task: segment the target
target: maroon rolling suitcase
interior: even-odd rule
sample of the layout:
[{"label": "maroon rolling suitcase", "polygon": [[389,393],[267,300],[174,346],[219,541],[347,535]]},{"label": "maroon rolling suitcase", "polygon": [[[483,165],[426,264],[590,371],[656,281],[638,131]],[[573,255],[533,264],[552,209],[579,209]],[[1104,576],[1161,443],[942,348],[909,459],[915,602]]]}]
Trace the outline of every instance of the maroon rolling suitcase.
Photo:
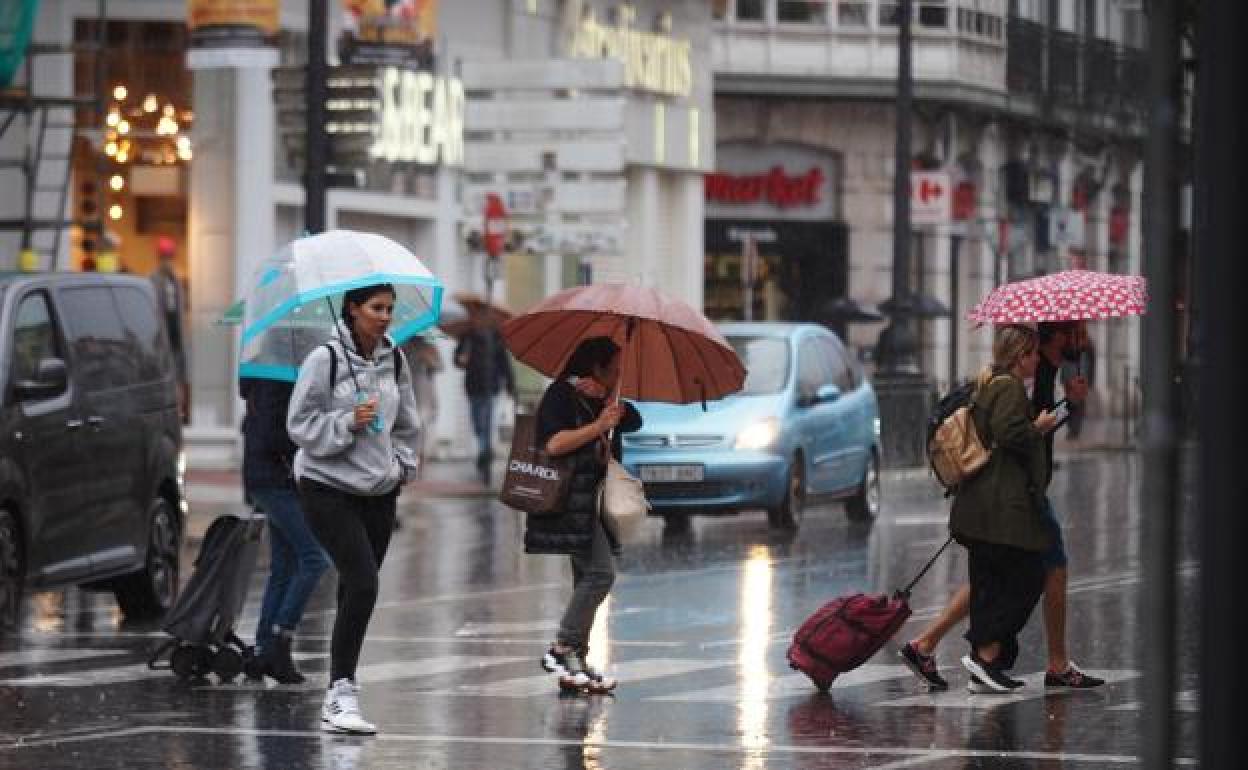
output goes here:
[{"label": "maroon rolling suitcase", "polygon": [[926,573],[953,539],[949,538],[910,583],[890,596],[883,594],[856,594],[839,597],[822,606],[799,627],[788,650],[787,656],[791,667],[806,674],[821,692],[826,692],[839,674],[854,669],[868,660],[895,634],[912,614],[908,602],[911,590]]}]

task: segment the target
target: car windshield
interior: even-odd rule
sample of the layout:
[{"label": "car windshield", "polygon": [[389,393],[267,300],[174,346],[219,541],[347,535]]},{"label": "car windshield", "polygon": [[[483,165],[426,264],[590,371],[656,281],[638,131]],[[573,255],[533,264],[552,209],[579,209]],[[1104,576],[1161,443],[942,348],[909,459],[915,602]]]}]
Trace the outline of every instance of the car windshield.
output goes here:
[{"label": "car windshield", "polygon": [[788,338],[769,336],[731,336],[726,339],[740,357],[748,372],[744,386],[738,395],[761,395],[779,392],[786,386],[789,375],[790,364],[789,360],[790,352]]}]

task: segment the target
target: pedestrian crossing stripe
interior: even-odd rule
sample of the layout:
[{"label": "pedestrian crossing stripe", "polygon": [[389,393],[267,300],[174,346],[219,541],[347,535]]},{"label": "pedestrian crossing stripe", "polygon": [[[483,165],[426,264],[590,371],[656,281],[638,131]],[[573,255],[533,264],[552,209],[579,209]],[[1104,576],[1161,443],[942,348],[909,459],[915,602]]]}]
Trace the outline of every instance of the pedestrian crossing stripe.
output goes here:
[{"label": "pedestrian crossing stripe", "polygon": [[[514,657],[455,655],[446,655],[412,661],[399,661],[361,665],[357,667],[356,680],[359,685],[372,685],[422,677],[481,670],[488,667],[511,664],[533,659],[529,657]],[[299,692],[325,690],[326,684],[320,676],[312,675],[303,684],[280,686],[282,690]],[[226,689],[241,690],[254,689],[255,685],[236,683],[212,686],[200,689]]]},{"label": "pedestrian crossing stripe", "polygon": [[[900,678],[913,675],[903,665],[865,664],[854,670],[838,676],[833,685],[834,688],[851,687]],[[816,691],[812,681],[803,673],[787,672],[769,677],[767,684],[766,701],[807,696]],[[647,700],[674,702],[714,702],[735,703],[741,699],[741,688],[735,684],[647,698]]]},{"label": "pedestrian crossing stripe", "polygon": [[[557,687],[550,673],[503,679],[492,678],[490,669],[528,662],[537,668],[536,656],[489,656],[452,654],[421,659],[364,664],[357,669],[357,680],[363,685],[382,685],[398,681],[445,675],[469,675],[476,681],[419,691],[423,695],[463,697],[501,697],[524,698],[548,695]],[[970,695],[958,681],[948,691],[924,693],[873,701],[872,706],[895,708],[906,707],[980,709],[1076,692],[1068,688],[1045,688],[1041,672],[1022,676],[1025,687],[1010,694]],[[0,679],[0,687],[88,687],[173,678],[167,670],[152,670],[144,663],[131,663],[62,673],[39,673]],[[609,667],[610,672],[625,685],[740,667],[739,661],[659,657],[621,661]],[[0,653],[0,667],[93,660],[127,651],[90,649],[74,650],[46,649]],[[836,678],[833,689],[846,689],[895,680],[909,680],[919,686],[908,669],[900,664],[866,664]],[[714,687],[646,696],[641,700],[671,703],[738,703],[743,696],[740,681]],[[786,671],[768,675],[764,700],[771,701],[807,697],[816,690],[804,673]],[[1133,669],[1089,670],[1112,685],[1137,679],[1141,673]],[[279,691],[312,692],[324,689],[323,675],[312,674],[304,684],[271,687]],[[1198,711],[1198,696],[1193,690],[1181,693],[1175,708],[1184,712]],[[229,684],[206,685],[196,689],[254,691],[258,686],[241,679]],[[326,653],[296,653],[297,661],[327,660]],[[1141,705],[1135,701],[1108,708],[1117,711],[1137,711]]]},{"label": "pedestrian crossing stripe", "polygon": [[[678,659],[652,658],[617,663],[609,667],[610,673],[621,681],[630,683],[679,676],[702,671],[736,665],[736,661],[710,661],[695,659]],[[527,697],[549,694],[557,685],[552,674],[544,673],[539,675],[496,681],[483,684],[467,684],[452,688],[432,691],[426,694],[456,696]]]},{"label": "pedestrian crossing stripe", "polygon": [[118,655],[129,655],[132,651],[123,649],[77,649],[36,648],[10,652],[0,653],[0,668],[48,664]]},{"label": "pedestrian crossing stripe", "polygon": [[[920,706],[944,708],[982,709],[1046,697],[1071,695],[1077,692],[1089,693],[1093,691],[1062,687],[1048,688],[1044,687],[1044,672],[1038,672],[1017,677],[1025,683],[1023,687],[1007,694],[981,694],[973,695],[967,692],[964,685],[959,687],[951,683],[950,689],[919,695],[877,702],[871,705],[885,707],[911,707]],[[1087,670],[1086,673],[1105,679],[1107,685],[1122,683],[1140,677],[1140,672],[1132,670]]]},{"label": "pedestrian crossing stripe", "polygon": [[[145,663],[133,663],[117,666],[56,674],[36,674],[4,679],[0,679],[0,686],[19,687],[89,687],[164,678],[173,679],[171,672],[166,669],[153,670]],[[296,660],[312,660],[329,658],[327,654],[316,654],[300,653],[293,656]]]},{"label": "pedestrian crossing stripe", "polygon": [[[1198,690],[1185,690],[1175,693],[1174,711],[1181,713],[1199,713],[1201,708],[1200,699],[1200,694]],[[1111,707],[1110,711],[1142,711],[1143,703],[1139,701],[1133,701]]]}]

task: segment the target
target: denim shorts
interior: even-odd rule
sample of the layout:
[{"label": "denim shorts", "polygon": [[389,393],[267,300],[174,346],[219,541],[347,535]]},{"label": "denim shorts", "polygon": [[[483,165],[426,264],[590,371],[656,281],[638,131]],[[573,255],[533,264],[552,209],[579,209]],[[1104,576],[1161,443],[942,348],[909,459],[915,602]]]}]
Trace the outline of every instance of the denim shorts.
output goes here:
[{"label": "denim shorts", "polygon": [[1042,514],[1052,534],[1052,543],[1049,549],[1042,554],[1042,561],[1046,571],[1067,566],[1067,556],[1064,545],[1061,524],[1057,517],[1050,500],[1045,496]]}]

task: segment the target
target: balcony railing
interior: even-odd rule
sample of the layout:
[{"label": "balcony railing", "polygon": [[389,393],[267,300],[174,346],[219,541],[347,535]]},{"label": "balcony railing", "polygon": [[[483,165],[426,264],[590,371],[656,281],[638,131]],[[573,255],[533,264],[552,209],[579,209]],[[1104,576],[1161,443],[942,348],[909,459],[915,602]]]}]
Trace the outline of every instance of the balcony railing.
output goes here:
[{"label": "balcony railing", "polygon": [[1138,119],[1142,108],[1140,84],[1145,76],[1145,62],[1141,51],[1101,39],[1088,40],[1072,32],[1050,29],[1043,24],[1016,17],[1009,19],[1007,34],[1008,43],[1006,81],[1010,95],[1031,97],[1055,107],[1076,110],[1085,115],[1110,115],[1120,118]]}]

